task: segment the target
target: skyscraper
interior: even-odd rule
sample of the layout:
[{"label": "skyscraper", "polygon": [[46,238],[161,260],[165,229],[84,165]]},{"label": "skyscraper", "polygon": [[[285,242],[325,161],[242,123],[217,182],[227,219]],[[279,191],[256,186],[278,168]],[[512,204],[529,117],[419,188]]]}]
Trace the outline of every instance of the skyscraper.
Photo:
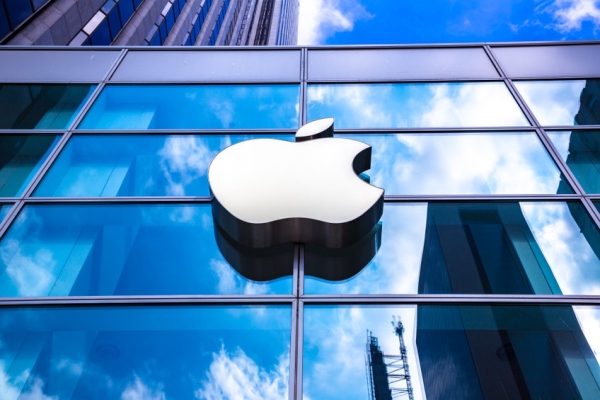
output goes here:
[{"label": "skyscraper", "polygon": [[84,0],[18,0],[1,0],[0,5],[0,44],[19,45],[119,45],[123,46],[156,45],[208,45],[229,46],[252,45],[292,45],[296,43],[298,19],[298,0]]}]

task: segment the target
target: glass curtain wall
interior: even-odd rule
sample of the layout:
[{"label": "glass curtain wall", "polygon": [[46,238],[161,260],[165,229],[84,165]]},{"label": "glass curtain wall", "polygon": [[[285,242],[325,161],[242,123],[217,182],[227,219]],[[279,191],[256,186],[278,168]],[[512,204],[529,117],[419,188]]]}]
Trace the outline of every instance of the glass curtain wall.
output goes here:
[{"label": "glass curtain wall", "polygon": [[[256,52],[278,64],[260,66],[249,50],[171,53],[167,50],[122,49],[120,57],[101,74],[66,82],[48,73],[16,80],[0,72],[0,373],[1,399],[205,399],[228,398],[311,399],[461,399],[595,399],[600,398],[600,144],[599,64],[585,59],[600,46],[561,44],[541,49],[524,45],[361,49],[299,48]],[[214,221],[207,175],[213,157],[228,146],[262,137],[294,143],[294,134],[301,125],[322,117],[335,117],[336,137],[364,142],[372,147],[371,168],[359,178],[385,190],[383,217],[363,239],[336,251],[311,244],[292,243],[258,251],[236,242]],[[147,60],[143,78],[136,78],[130,67],[139,56]],[[180,74],[166,76],[160,62],[177,62]]]}]

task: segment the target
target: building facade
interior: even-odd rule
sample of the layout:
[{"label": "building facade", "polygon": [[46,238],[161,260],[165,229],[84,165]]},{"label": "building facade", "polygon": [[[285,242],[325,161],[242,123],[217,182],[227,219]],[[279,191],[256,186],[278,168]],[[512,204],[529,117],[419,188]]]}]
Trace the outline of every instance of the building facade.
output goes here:
[{"label": "building facade", "polygon": [[[0,351],[0,398],[121,399],[210,399],[225,398],[356,399],[377,398],[367,380],[377,378],[377,393],[411,395],[413,399],[564,398],[600,398],[600,158],[597,86],[600,78],[600,42],[425,46],[148,49],[123,47],[67,48],[3,47],[0,51]],[[217,153],[233,143],[264,137],[292,141],[299,126],[322,117],[335,117],[335,137],[359,140],[372,146],[371,169],[361,178],[385,189],[383,217],[367,238],[334,254],[297,242],[258,253],[229,242],[214,224],[206,170]],[[385,355],[401,355],[412,386],[394,380]],[[376,369],[365,362],[367,338],[376,338]],[[403,330],[399,337],[393,322],[402,320]]]},{"label": "building facade", "polygon": [[19,1],[3,0],[0,4],[0,44],[17,45],[100,45],[143,46],[147,45],[194,46],[295,45],[297,40],[298,20],[298,0],[95,0],[91,1],[55,0],[31,0]]}]

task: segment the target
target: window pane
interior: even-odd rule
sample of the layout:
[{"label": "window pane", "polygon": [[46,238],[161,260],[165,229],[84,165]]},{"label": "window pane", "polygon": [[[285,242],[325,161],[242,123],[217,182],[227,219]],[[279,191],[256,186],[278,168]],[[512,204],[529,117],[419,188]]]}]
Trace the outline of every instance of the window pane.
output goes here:
[{"label": "window pane", "polygon": [[325,117],[336,117],[336,128],[375,128],[410,127],[476,127],[499,126],[527,126],[528,122],[504,84],[499,82],[486,83],[424,83],[402,84],[323,84],[309,85],[307,94],[308,120],[312,120]]},{"label": "window pane", "polygon": [[[165,136],[161,135],[89,136],[85,135],[72,137],[36,191],[35,196],[93,197],[98,196],[210,196],[207,175],[208,166],[219,151],[234,143],[254,137],[245,135],[179,135]],[[263,135],[259,137],[272,137],[293,140],[291,136],[271,136]]]},{"label": "window pane", "polygon": [[305,292],[309,294],[349,293],[372,294],[453,294],[532,294],[549,295],[574,294],[597,295],[600,291],[600,234],[581,203],[575,202],[561,203],[527,202],[444,203],[386,204],[382,218],[381,245],[377,254],[364,269],[356,271],[355,275],[338,282],[314,278],[318,270],[326,268],[326,264],[312,254],[309,245],[305,257]]},{"label": "window pane", "polygon": [[106,86],[103,91],[79,127],[83,129],[209,129],[298,128],[299,85],[175,85],[127,86]]},{"label": "window pane", "polygon": [[291,311],[289,306],[119,306],[115,307],[84,307],[4,308],[0,314],[0,336],[2,340],[0,351],[4,399],[165,399],[225,398],[246,397],[251,393],[272,394],[272,398],[287,398],[289,367]]},{"label": "window pane", "polygon": [[[377,393],[378,398],[400,398],[401,391],[407,391],[407,381],[398,375],[409,374],[414,399],[446,399],[450,400],[502,398],[515,399],[599,399],[600,308],[560,306],[415,306],[409,307],[327,306],[306,306],[304,310],[304,335],[303,386],[304,398],[317,399],[343,398],[348,400],[369,398],[369,393]],[[400,350],[402,343],[405,347],[405,359]]]},{"label": "window pane", "polygon": [[0,135],[0,197],[11,197],[21,195],[33,177],[37,172],[47,157],[58,141],[60,137],[53,135]]},{"label": "window pane", "polygon": [[0,204],[0,222],[1,224],[4,220],[4,219],[8,214],[12,208],[12,204]]},{"label": "window pane", "polygon": [[533,131],[506,133],[387,134],[341,135],[336,136],[358,140],[370,144],[372,148],[371,170],[367,172],[373,185],[383,187],[388,195],[438,194],[443,195],[466,194],[541,194],[572,193],[568,186],[561,186],[560,172]]},{"label": "window pane", "polygon": [[68,128],[76,114],[93,90],[93,86],[89,85],[34,85],[0,84],[0,129],[63,129]]},{"label": "window pane", "polygon": [[539,122],[543,125],[591,125],[600,124],[600,80],[590,79],[588,80],[578,80],[515,82],[516,86]]},{"label": "window pane", "polygon": [[574,131],[570,132],[547,132],[553,143],[583,188],[588,193],[600,193],[600,132],[594,131]]},{"label": "window pane", "polygon": [[278,269],[280,278],[260,281],[250,280],[246,276],[254,279],[256,275],[240,274],[225,261],[216,243],[210,205],[177,205],[92,204],[88,205],[27,205],[0,242],[0,296],[58,296],[103,295],[224,294],[291,293],[292,257],[278,259],[283,261],[273,267]]}]

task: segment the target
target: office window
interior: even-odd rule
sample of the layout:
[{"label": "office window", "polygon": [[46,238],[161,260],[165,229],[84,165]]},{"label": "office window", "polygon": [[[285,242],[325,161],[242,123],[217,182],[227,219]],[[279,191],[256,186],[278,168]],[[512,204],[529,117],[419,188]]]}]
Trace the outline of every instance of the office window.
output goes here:
[{"label": "office window", "polygon": [[[244,135],[108,135],[77,135],[72,137],[34,194],[40,196],[90,197],[101,196],[210,196],[207,175],[209,164],[219,151],[234,143],[257,137]],[[275,136],[281,139],[293,140],[293,136]]]},{"label": "office window", "polygon": [[74,117],[90,94],[94,86],[89,85],[60,85],[56,84],[36,85],[0,84],[0,129],[63,129],[68,128]]},{"label": "office window", "polygon": [[0,222],[1,224],[4,220],[4,219],[8,214],[12,208],[12,204],[0,204]]},{"label": "office window", "polygon": [[361,141],[372,145],[371,169],[365,173],[370,177],[371,184],[385,188],[386,195],[413,195],[496,194],[539,194],[572,193],[570,188],[561,184],[560,172],[537,137],[533,132],[480,132],[476,133],[449,133],[433,134],[429,133],[407,134],[340,134],[335,136]]},{"label": "office window", "polygon": [[[325,398],[366,399],[369,393],[378,393],[379,398],[393,398],[408,390],[409,384],[415,399],[496,398],[500,392],[510,398],[542,398],[546,399],[593,398],[600,396],[600,388],[596,378],[600,370],[598,352],[600,330],[593,320],[600,317],[600,309],[595,307],[547,306],[391,306],[307,306],[304,311],[304,329],[303,392],[305,398]],[[401,376],[410,374],[410,384]]]},{"label": "office window", "polygon": [[477,127],[500,126],[525,126],[529,125],[526,119],[504,84],[500,82],[477,83],[473,82],[455,82],[450,83],[360,84],[313,84],[308,86],[307,101],[307,112],[308,120],[332,116],[336,116],[336,128],[393,128],[416,127]]},{"label": "office window", "polygon": [[81,129],[220,129],[298,128],[299,85],[294,85],[115,85],[105,87],[79,127]]},{"label": "office window", "polygon": [[385,204],[381,225],[380,246],[376,254],[368,244],[363,247],[370,252],[371,262],[353,267],[353,276],[344,276],[336,281],[316,278],[317,272],[328,267],[326,261],[311,253],[311,246],[307,246],[304,289],[307,294],[405,294],[409,293],[428,294],[537,294],[542,295],[581,294],[594,295],[600,293],[600,235],[580,202],[480,202],[460,203],[432,202],[407,204]]},{"label": "office window", "polygon": [[55,135],[0,135],[0,197],[11,197],[21,195],[33,177],[37,172],[47,157],[58,141],[59,137]]},{"label": "office window", "polygon": [[55,205],[29,205],[24,208],[0,242],[0,296],[73,296],[108,295],[224,294],[291,293],[292,256],[282,255],[272,267],[285,276],[265,282],[258,276],[238,271],[227,263],[217,247],[210,205],[101,204]]},{"label": "office window", "polygon": [[1,351],[4,398],[69,399],[180,399],[215,398],[224,393],[231,394],[230,398],[248,393],[274,394],[272,398],[287,398],[290,359],[291,311],[289,306],[189,306],[44,307],[8,308],[0,313],[2,344]]},{"label": "office window", "polygon": [[576,131],[568,132],[563,131],[559,132],[546,132],[564,160],[583,188],[588,193],[600,193],[600,172],[598,168],[600,167],[600,133],[596,131]]},{"label": "office window", "polygon": [[586,80],[565,80],[543,81],[524,81],[514,82],[517,88],[538,120],[543,125],[600,125],[600,80],[594,79]]}]

